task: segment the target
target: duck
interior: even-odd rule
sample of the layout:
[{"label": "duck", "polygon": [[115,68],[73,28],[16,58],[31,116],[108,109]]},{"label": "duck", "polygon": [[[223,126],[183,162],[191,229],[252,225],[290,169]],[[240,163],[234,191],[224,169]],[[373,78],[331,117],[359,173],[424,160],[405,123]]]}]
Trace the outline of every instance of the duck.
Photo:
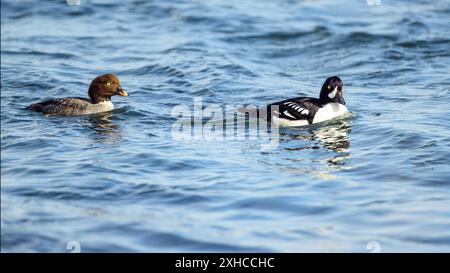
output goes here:
[{"label": "duck", "polygon": [[297,126],[303,126],[322,122],[334,119],[343,115],[349,112],[344,99],[343,86],[343,81],[337,76],[333,76],[326,79],[321,88],[319,98],[301,97],[292,98],[277,102],[267,105],[267,113],[272,113],[268,115],[268,121],[284,127]]},{"label": "duck", "polygon": [[89,98],[72,97],[53,99],[32,104],[26,108],[29,110],[39,112],[48,115],[57,115],[68,116],[85,115],[110,111],[114,110],[114,106],[111,101],[111,97],[116,95],[123,96],[128,96],[128,92],[122,88],[119,78],[115,74],[110,73],[101,75],[94,78],[89,86],[88,93]]}]

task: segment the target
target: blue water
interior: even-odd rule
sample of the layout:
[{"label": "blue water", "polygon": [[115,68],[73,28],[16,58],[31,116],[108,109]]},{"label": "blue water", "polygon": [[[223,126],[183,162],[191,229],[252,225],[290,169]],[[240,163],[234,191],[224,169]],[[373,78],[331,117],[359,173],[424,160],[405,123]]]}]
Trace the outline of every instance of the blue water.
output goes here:
[{"label": "blue water", "polygon": [[[450,251],[450,1],[381,1],[381,5],[368,6],[367,1],[240,1],[82,1],[80,6],[69,6],[63,1],[2,1],[1,32],[1,250],[7,252],[67,252],[74,240],[84,252],[274,251],[279,252],[369,252],[373,245],[381,252],[425,251],[430,252]],[[344,82],[345,95],[352,117],[313,127],[281,129],[279,146],[263,151],[258,140],[175,140],[170,132],[175,119],[171,115],[172,106],[182,104],[193,107],[194,97],[202,97],[203,104],[234,105],[245,103],[259,105],[301,95],[317,96],[324,78],[338,74]],[[131,97],[113,97],[116,110],[104,114],[75,117],[47,117],[23,109],[31,103],[52,97],[85,96],[92,77],[108,72],[117,73]]]}]

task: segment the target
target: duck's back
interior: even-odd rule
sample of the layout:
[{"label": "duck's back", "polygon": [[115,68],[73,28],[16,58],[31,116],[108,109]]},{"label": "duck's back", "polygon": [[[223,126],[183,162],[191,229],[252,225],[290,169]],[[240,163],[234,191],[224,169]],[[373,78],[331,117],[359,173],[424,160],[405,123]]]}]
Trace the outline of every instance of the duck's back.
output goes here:
[{"label": "duck's back", "polygon": [[[318,99],[306,97],[297,97],[270,104],[269,106],[273,110],[275,105],[278,109],[275,114],[278,114],[280,119],[290,121],[295,121],[300,124],[305,125],[302,123],[308,124],[312,122],[316,113],[320,107],[322,107]],[[300,123],[297,121],[302,121]]]},{"label": "duck's back", "polygon": [[321,122],[335,118],[344,114],[348,111],[345,105],[333,102],[324,104],[321,103],[319,99],[306,97],[297,97],[268,105],[273,109],[275,105],[279,110],[274,112],[277,115],[273,116],[269,115],[272,119],[272,121],[276,122],[282,126],[302,126]]},{"label": "duck's back", "polygon": [[81,98],[62,98],[60,99],[54,99],[42,102],[36,103],[31,105],[26,109],[30,110],[40,112],[44,114],[55,115],[63,115],[67,116],[78,115],[90,114],[100,112],[108,111],[113,109],[112,103],[110,101],[96,104],[93,104],[89,99]]}]

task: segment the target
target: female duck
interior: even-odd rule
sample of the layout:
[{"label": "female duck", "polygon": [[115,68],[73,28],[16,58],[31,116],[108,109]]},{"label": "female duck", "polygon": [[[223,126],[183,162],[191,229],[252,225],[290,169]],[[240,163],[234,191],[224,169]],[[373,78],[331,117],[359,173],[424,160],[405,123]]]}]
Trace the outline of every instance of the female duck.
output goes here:
[{"label": "female duck", "polygon": [[47,115],[61,115],[68,116],[92,114],[114,110],[114,107],[111,101],[111,97],[115,95],[124,96],[128,96],[128,93],[121,87],[120,82],[117,76],[113,74],[105,74],[95,78],[91,83],[89,88],[88,93],[90,99],[86,98],[71,97],[67,98],[54,99],[33,104],[26,108],[29,110],[41,112]]}]

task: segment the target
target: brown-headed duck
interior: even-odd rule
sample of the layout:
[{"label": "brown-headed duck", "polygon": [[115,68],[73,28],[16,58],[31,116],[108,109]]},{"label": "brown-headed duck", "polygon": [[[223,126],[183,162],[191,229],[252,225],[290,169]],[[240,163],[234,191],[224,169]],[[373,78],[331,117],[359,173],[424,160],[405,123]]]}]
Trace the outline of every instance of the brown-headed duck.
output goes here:
[{"label": "brown-headed duck", "polygon": [[74,97],[54,99],[33,104],[27,107],[28,110],[36,111],[48,115],[61,115],[68,116],[92,114],[114,110],[114,107],[111,101],[111,97],[115,95],[124,96],[128,96],[128,93],[121,87],[120,82],[117,76],[113,74],[103,74],[105,75],[97,76],[91,83],[88,92],[89,98],[82,98]]}]

